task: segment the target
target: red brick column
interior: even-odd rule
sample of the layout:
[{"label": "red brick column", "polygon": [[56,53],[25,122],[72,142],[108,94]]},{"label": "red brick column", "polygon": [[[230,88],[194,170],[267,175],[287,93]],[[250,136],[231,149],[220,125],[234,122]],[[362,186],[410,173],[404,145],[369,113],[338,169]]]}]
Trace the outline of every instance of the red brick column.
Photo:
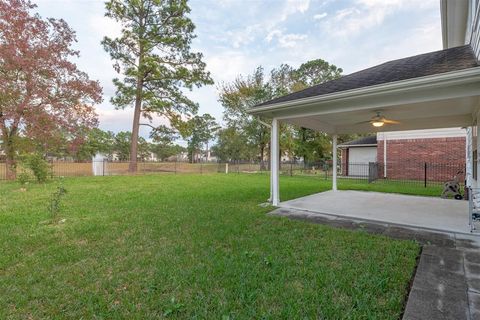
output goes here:
[{"label": "red brick column", "polygon": [[342,148],[341,151],[341,175],[344,176],[348,176],[348,172],[349,150],[348,148]]}]

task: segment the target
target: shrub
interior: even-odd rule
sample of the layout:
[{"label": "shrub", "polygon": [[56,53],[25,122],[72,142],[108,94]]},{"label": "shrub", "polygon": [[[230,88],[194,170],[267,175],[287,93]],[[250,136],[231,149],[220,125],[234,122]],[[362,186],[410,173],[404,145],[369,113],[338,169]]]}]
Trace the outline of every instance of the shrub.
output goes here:
[{"label": "shrub", "polygon": [[43,157],[38,154],[30,154],[25,157],[24,163],[27,168],[31,170],[37,181],[37,182],[42,183],[46,182],[49,174],[49,165],[47,161],[43,159]]},{"label": "shrub", "polygon": [[19,182],[22,186],[24,186],[29,182],[31,178],[28,172],[21,172],[18,176],[17,178]]},{"label": "shrub", "polygon": [[56,191],[52,193],[48,210],[49,211],[52,222],[54,222],[58,221],[58,217],[61,209],[61,200],[63,197],[67,192],[67,190],[61,185],[57,187]]}]

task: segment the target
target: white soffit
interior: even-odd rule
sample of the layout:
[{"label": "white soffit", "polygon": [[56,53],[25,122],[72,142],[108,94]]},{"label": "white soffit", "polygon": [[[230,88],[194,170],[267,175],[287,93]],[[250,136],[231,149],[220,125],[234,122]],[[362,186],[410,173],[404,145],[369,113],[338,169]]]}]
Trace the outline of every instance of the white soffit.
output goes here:
[{"label": "white soffit", "polygon": [[377,134],[377,140],[384,140],[385,138],[388,140],[414,139],[440,138],[466,137],[466,130],[462,128],[441,128],[439,129],[430,129],[416,130],[400,131],[382,132]]},{"label": "white soffit", "polygon": [[361,133],[376,132],[377,130],[386,131],[399,131],[423,129],[450,128],[456,128],[473,125],[473,115],[478,107],[479,103],[478,97],[470,97],[466,98],[447,99],[438,101],[430,101],[398,105],[386,106],[379,109],[386,118],[400,121],[399,125],[389,125],[376,129],[368,122],[378,109],[377,107],[364,108],[360,109],[308,115],[290,116],[279,119],[284,122],[312,129],[329,133]]}]

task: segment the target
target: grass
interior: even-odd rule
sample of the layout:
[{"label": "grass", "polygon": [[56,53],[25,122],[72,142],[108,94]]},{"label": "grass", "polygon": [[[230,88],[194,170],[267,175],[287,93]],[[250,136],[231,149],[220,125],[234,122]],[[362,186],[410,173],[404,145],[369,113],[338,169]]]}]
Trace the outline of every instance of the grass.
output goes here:
[{"label": "grass", "polygon": [[[338,188],[342,190],[376,191],[377,192],[396,193],[410,195],[431,196],[440,197],[443,189],[442,184],[429,184],[425,187],[417,181],[382,180],[379,180],[369,183],[365,180],[339,179]],[[325,189],[330,188],[331,182],[323,182],[326,186]]]},{"label": "grass", "polygon": [[[62,224],[50,224],[47,208],[50,196],[58,184],[54,182],[44,185],[29,185],[24,193],[17,183],[0,183],[0,319],[6,319],[81,319],[253,319],[398,319],[401,314],[408,286],[420,248],[415,242],[394,240],[357,231],[350,231],[265,215],[269,209],[257,206],[268,197],[268,175],[151,175],[150,176],[69,178],[63,182],[67,190],[60,218],[67,219]],[[282,198],[288,199],[321,191],[326,187],[317,179],[301,177],[282,177]]]}]

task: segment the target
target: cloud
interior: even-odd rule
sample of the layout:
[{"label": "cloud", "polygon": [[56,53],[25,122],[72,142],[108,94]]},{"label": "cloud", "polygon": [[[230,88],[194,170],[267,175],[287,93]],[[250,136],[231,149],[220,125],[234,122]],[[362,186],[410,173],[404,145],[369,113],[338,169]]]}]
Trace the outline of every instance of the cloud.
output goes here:
[{"label": "cloud", "polygon": [[364,30],[381,25],[385,20],[388,17],[401,10],[410,10],[429,9],[438,10],[438,5],[437,1],[427,0],[423,1],[407,0],[356,0],[352,6],[338,10],[328,22],[326,26],[330,33],[340,36],[349,36],[357,34]]},{"label": "cloud", "polygon": [[320,20],[324,18],[328,15],[326,12],[322,12],[324,13],[317,14],[316,13],[313,17],[314,20]]},{"label": "cloud", "polygon": [[284,21],[291,15],[297,13],[305,13],[309,8],[310,4],[310,0],[287,0],[284,6],[280,17],[280,21]]},{"label": "cloud", "polygon": [[254,42],[259,33],[263,30],[262,26],[257,24],[258,25],[250,25],[245,28],[233,30],[231,31],[227,31],[228,42],[232,44],[233,48],[239,48],[248,45],[253,42]]},{"label": "cloud", "polygon": [[271,42],[275,39],[277,40],[279,47],[284,48],[292,48],[296,46],[298,42],[305,40],[308,36],[305,34],[294,34],[292,33],[288,34],[284,34],[283,31],[279,30],[280,29],[275,29],[268,34],[265,39],[270,43]]}]

